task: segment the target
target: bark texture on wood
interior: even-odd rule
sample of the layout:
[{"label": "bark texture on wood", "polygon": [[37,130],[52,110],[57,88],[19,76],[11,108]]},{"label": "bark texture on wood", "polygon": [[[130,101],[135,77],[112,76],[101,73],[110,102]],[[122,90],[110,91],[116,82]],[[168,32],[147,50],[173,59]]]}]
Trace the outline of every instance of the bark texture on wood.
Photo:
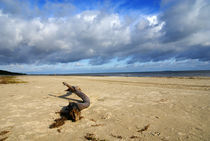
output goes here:
[{"label": "bark texture on wood", "polygon": [[72,86],[65,82],[63,82],[64,85],[68,87],[68,89],[67,90],[72,92],[76,94],[78,96],[84,101],[80,103],[76,103],[80,111],[84,109],[89,107],[90,103],[90,100],[88,96],[82,92],[80,88],[78,87]]}]

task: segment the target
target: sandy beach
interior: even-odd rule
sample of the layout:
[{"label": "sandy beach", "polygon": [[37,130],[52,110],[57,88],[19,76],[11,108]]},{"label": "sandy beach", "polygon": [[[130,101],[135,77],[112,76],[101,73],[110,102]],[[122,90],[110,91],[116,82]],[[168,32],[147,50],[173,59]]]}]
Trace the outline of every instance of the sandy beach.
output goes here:
[{"label": "sandy beach", "polygon": [[[0,84],[0,139],[13,140],[42,140],[47,140],[78,141],[86,140],[84,136],[91,135],[98,140],[130,140],[153,141],[197,141],[199,140],[206,141],[210,140],[210,77],[202,78],[197,77],[185,78],[164,78],[146,77],[142,78],[138,77],[96,77],[62,76],[18,76],[19,79],[28,82],[17,84]],[[67,106],[69,101],[81,100],[75,94],[64,96],[66,87],[61,84],[64,81],[72,85],[79,86],[89,97],[91,101],[90,107],[82,111],[83,118],[77,122],[66,121],[64,125],[58,128],[49,129],[49,125],[53,123],[54,119],[59,118],[59,114],[56,114],[62,107]]]}]

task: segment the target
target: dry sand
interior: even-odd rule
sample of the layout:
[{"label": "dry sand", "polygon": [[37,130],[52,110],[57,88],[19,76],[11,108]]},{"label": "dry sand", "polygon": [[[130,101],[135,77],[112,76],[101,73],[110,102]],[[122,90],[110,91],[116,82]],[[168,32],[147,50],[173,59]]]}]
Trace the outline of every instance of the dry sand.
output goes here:
[{"label": "dry sand", "polygon": [[[174,141],[180,140],[187,141],[195,141],[200,140],[205,141],[210,140],[210,78],[156,78],[100,77],[84,77],[62,76],[21,76],[17,78],[29,82],[21,84],[0,84],[0,139],[13,140],[56,140],[72,141],[83,140],[87,140],[83,137],[89,133],[94,135],[98,140],[132,140],[153,141],[151,140]],[[65,88],[62,84],[63,80],[73,85],[77,85],[81,87],[82,91],[90,97],[91,105],[89,108],[82,111],[83,118],[77,122],[66,121],[64,125],[58,128],[49,129],[49,125],[60,115],[54,113],[59,111],[64,106],[68,105],[68,100],[80,99],[74,94],[64,97],[57,97],[66,94]],[[145,128],[146,131],[141,131]]]}]

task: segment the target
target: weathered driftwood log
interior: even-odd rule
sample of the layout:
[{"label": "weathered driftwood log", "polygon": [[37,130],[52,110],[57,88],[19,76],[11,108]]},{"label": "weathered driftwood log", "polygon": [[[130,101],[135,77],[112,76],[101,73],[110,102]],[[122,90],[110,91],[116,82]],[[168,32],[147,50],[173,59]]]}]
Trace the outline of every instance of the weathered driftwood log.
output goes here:
[{"label": "weathered driftwood log", "polygon": [[61,111],[61,115],[62,115],[74,121],[76,121],[80,119],[81,111],[82,110],[89,107],[90,103],[90,101],[87,95],[83,93],[79,87],[72,86],[65,82],[62,83],[69,88],[66,90],[74,93],[78,96],[84,101],[82,102],[74,103],[76,102],[70,102],[68,106],[63,110]]}]

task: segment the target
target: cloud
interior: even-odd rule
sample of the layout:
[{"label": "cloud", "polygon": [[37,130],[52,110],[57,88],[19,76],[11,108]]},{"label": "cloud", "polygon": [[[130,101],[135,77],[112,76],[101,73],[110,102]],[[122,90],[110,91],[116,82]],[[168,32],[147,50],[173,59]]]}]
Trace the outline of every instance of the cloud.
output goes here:
[{"label": "cloud", "polygon": [[162,1],[162,12],[157,15],[157,17],[153,16],[154,17],[147,18],[150,23],[149,24],[145,22],[139,21],[139,26],[144,28],[136,28],[137,33],[133,34],[133,38],[137,38],[137,41],[131,41],[137,43],[132,45],[134,47],[134,51],[132,53],[132,58],[129,63],[149,61],[156,61],[167,60],[173,58],[177,60],[193,59],[197,59],[201,61],[209,61],[210,51],[210,39],[208,38],[210,35],[210,21],[208,17],[208,12],[210,9],[209,1],[199,0],[185,0],[184,2],[180,0],[174,0],[170,1]]},{"label": "cloud", "polygon": [[[210,41],[208,37],[210,37],[210,21],[208,18],[208,12],[210,8],[208,1],[198,0],[172,1],[172,3],[166,1],[162,1],[162,11],[156,14],[150,15],[141,14],[134,20],[127,15],[121,15],[115,12],[107,12],[103,10],[88,10],[73,14],[75,6],[69,3],[67,5],[59,3],[46,3],[43,9],[34,6],[31,10],[27,5],[9,0],[4,2],[4,6],[0,9],[0,65],[13,64],[49,64],[74,62],[86,59],[90,60],[89,63],[93,65],[98,65],[106,63],[115,58],[119,61],[127,59],[129,64],[140,62],[162,61],[169,60],[173,58],[177,60],[196,59],[202,61],[210,61]],[[25,7],[26,11],[16,8],[17,5]],[[28,9],[30,15],[26,14]]]},{"label": "cloud", "polygon": [[10,16],[1,12],[0,13],[1,34],[3,38],[0,39],[0,46],[1,54],[0,60],[1,64],[6,63],[35,63],[33,62],[42,63],[52,63],[61,62],[63,63],[77,61],[83,59],[96,58],[99,56],[104,57],[116,47],[123,46],[129,42],[129,28],[121,24],[118,14],[113,14],[109,15],[102,13],[99,11],[86,11],[72,17],[64,18],[48,18],[47,20],[43,20],[40,18],[35,18],[28,20],[23,19]]},{"label": "cloud", "polygon": [[[164,11],[160,17],[161,21],[165,21],[165,27],[164,25],[163,30],[165,33],[165,37],[163,40],[167,42],[172,42],[180,40],[188,37],[196,33],[205,31],[206,29],[210,30],[210,21],[208,18],[209,8],[210,10],[209,0],[205,1],[206,0],[186,0],[184,1],[179,0],[175,1],[171,1],[175,3],[174,5],[170,6]],[[162,5],[165,6],[170,5],[170,3],[168,4]]]}]

